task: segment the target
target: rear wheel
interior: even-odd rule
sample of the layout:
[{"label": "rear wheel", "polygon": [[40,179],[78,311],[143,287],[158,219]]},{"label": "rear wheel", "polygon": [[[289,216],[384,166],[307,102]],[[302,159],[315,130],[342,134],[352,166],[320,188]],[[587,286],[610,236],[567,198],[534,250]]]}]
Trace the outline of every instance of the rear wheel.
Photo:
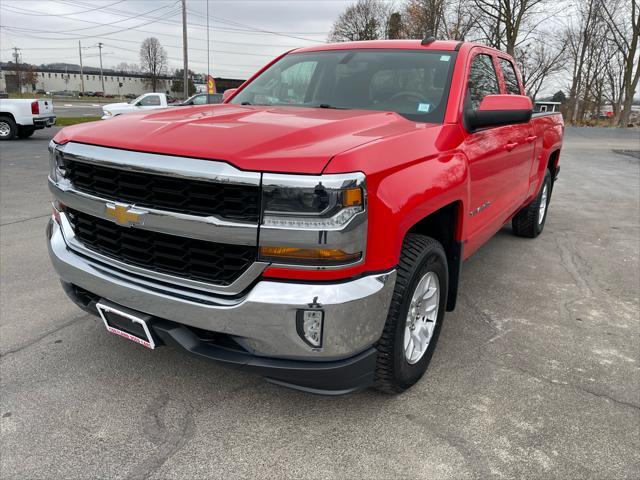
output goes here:
[{"label": "rear wheel", "polygon": [[19,138],[27,138],[31,136],[32,136],[35,131],[35,127],[19,127],[18,130],[18,134],[17,134]]},{"label": "rear wheel", "polygon": [[17,132],[17,128],[15,123],[11,117],[0,117],[0,140],[10,140],[14,138]]},{"label": "rear wheel", "polygon": [[385,327],[382,336],[377,345],[378,354],[375,387],[386,393],[400,393],[415,384],[425,373],[435,349],[444,315],[448,286],[448,272],[446,255],[440,243],[433,239],[422,235],[409,234],[405,240],[397,273],[397,279]]},{"label": "rear wheel", "polygon": [[542,184],[537,196],[530,204],[526,206],[515,215],[512,221],[512,226],[514,234],[522,237],[535,238],[543,231],[546,220],[552,189],[551,173],[546,169]]}]

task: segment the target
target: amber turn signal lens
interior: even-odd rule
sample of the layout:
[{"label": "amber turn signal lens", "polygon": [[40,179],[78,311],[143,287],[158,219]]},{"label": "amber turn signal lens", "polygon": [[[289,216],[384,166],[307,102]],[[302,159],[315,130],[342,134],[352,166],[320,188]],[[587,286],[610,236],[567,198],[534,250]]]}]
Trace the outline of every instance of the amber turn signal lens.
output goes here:
[{"label": "amber turn signal lens", "polygon": [[362,190],[358,187],[354,188],[350,188],[343,191],[343,206],[347,207],[348,206],[363,206],[363,201]]},{"label": "amber turn signal lens", "polygon": [[278,260],[318,261],[331,263],[334,262],[338,263],[356,260],[360,258],[361,253],[348,253],[338,249],[317,249],[286,247],[280,247],[262,246],[260,249],[260,257],[269,259]]}]

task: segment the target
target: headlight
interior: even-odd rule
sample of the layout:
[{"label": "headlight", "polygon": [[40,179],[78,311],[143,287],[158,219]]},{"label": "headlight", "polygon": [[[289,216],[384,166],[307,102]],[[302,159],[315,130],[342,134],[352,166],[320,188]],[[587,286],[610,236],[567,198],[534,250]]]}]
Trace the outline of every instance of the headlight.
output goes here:
[{"label": "headlight", "polygon": [[57,144],[52,141],[48,145],[49,153],[49,164],[50,170],[49,175],[52,180],[57,183],[58,181],[66,176],[66,171],[63,162],[61,152],[57,149]]},{"label": "headlight", "polygon": [[314,176],[267,174],[263,175],[262,220],[260,231],[260,259],[282,264],[319,268],[347,266],[361,261],[364,256],[366,241],[366,197],[365,178],[362,173]]},{"label": "headlight", "polygon": [[110,111],[106,110],[104,110],[104,114],[107,116],[112,116],[112,113]]}]

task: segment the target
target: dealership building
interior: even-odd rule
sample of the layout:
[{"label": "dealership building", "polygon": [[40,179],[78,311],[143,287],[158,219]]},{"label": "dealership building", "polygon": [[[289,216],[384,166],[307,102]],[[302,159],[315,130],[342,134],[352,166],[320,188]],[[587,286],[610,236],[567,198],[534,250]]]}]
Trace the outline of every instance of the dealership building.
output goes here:
[{"label": "dealership building", "polygon": [[[120,72],[103,68],[104,90],[99,68],[91,67],[85,67],[81,75],[79,66],[71,65],[60,68],[32,66],[35,73],[35,83],[18,85],[18,77],[14,63],[0,63],[0,92],[17,93],[20,89],[22,93],[39,92],[82,92],[103,92],[107,95],[115,96],[128,94],[139,95],[147,92],[151,89],[148,77],[144,74]],[[239,79],[215,78],[217,88],[219,92],[239,86],[243,81]],[[164,75],[159,78],[156,91],[163,92],[170,92],[174,80],[173,76]]]}]

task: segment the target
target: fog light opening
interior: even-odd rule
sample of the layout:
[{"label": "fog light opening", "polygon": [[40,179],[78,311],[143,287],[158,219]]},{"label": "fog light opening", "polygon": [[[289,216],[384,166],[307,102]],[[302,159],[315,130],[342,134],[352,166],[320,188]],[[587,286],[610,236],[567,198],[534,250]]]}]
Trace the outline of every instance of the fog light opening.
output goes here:
[{"label": "fog light opening", "polygon": [[300,337],[309,345],[315,348],[321,348],[322,343],[324,315],[324,311],[318,308],[314,308],[312,309],[308,309],[298,310],[296,315],[297,331]]}]

